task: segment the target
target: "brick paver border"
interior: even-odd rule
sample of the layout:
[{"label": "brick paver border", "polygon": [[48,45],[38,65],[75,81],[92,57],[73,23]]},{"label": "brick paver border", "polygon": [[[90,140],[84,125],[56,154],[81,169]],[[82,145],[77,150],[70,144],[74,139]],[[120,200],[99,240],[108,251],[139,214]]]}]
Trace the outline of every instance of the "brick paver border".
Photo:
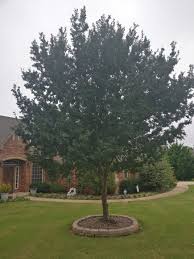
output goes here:
[{"label": "brick paver border", "polygon": [[110,229],[112,228],[106,229],[100,229],[88,228],[79,226],[79,222],[87,219],[93,217],[98,217],[101,215],[91,215],[84,217],[77,220],[73,222],[72,226],[72,230],[74,234],[83,236],[96,237],[105,237],[120,236],[124,236],[129,235],[135,233],[139,231],[139,225],[136,219],[125,215],[118,215],[116,216],[128,218],[132,221],[131,225],[126,227],[115,229]]}]

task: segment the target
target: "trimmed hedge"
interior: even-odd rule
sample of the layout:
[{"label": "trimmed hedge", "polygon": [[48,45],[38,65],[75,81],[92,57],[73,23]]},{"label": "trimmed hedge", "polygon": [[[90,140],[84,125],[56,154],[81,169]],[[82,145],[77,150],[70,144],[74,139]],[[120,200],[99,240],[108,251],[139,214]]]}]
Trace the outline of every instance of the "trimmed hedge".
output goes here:
[{"label": "trimmed hedge", "polygon": [[37,184],[32,184],[34,185],[32,186],[37,188],[37,192],[40,193],[64,193],[65,191],[65,187],[59,184],[45,183],[41,183]]},{"label": "trimmed hedge", "polygon": [[41,184],[37,184],[37,192],[46,193],[50,193],[51,192],[50,189],[51,184],[47,183],[39,183]]},{"label": "trimmed hedge", "polygon": [[50,192],[53,193],[64,193],[65,191],[65,187],[59,184],[51,184],[50,187]]}]

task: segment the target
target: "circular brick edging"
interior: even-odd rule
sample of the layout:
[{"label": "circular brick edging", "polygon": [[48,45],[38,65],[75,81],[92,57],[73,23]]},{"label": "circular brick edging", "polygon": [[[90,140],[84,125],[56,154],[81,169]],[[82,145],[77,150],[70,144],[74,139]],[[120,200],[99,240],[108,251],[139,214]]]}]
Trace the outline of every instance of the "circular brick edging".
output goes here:
[{"label": "circular brick edging", "polygon": [[129,219],[133,222],[132,223],[130,226],[121,228],[113,229],[95,229],[83,227],[79,226],[79,222],[87,219],[91,217],[100,217],[100,215],[91,215],[84,217],[77,220],[73,222],[72,227],[72,229],[73,233],[81,236],[98,237],[105,237],[122,236],[131,235],[129,234],[135,233],[139,231],[139,225],[136,219],[135,218],[124,215],[117,215],[115,216],[124,217]]}]

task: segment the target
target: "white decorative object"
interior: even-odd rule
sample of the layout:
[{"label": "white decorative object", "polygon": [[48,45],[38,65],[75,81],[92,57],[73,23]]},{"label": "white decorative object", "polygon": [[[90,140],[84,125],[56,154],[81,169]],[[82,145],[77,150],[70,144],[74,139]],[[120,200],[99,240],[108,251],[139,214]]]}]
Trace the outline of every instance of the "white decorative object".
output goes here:
[{"label": "white decorative object", "polygon": [[1,200],[5,202],[6,201],[8,200],[8,195],[9,197],[8,193],[1,193]]},{"label": "white decorative object", "polygon": [[125,188],[123,192],[125,196],[126,194],[127,196],[127,190]]},{"label": "white decorative object", "polygon": [[139,187],[140,186],[136,185],[136,190],[138,194],[139,192]]},{"label": "white decorative object", "polygon": [[75,196],[76,194],[76,188],[70,188],[70,189],[67,194],[67,197]]},{"label": "white decorative object", "polygon": [[34,194],[35,196],[37,192],[37,188],[30,188],[30,193],[33,197]]}]

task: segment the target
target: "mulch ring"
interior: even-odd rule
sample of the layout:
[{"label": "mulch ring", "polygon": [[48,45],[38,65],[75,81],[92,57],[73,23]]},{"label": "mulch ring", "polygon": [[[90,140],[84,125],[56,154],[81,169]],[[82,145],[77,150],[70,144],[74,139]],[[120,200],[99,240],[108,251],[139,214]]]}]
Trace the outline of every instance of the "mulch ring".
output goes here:
[{"label": "mulch ring", "polygon": [[125,227],[130,227],[128,226],[132,225],[132,221],[131,219],[127,217],[117,216],[110,216],[108,221],[104,221],[102,217],[100,216],[93,216],[79,221],[78,226],[87,228],[96,229],[117,229]]},{"label": "mulch ring", "polygon": [[77,220],[73,222],[72,226],[72,230],[74,234],[81,235],[81,236],[100,237],[104,237],[121,236],[125,236],[139,231],[139,225],[136,219],[135,219],[131,217],[119,215],[114,215],[110,216],[108,221],[104,221],[102,217],[103,216],[95,215],[91,215]]}]

